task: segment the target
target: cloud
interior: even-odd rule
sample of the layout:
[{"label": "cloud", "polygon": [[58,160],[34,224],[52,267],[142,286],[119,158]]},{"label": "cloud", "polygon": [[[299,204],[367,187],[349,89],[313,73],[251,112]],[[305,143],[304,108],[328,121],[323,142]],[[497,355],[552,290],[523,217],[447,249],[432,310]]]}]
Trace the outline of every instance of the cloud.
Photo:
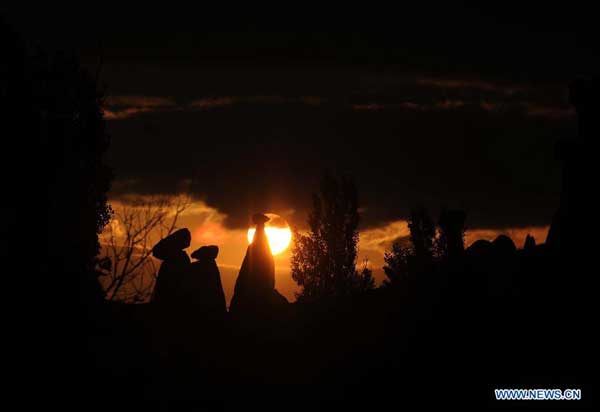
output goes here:
[{"label": "cloud", "polygon": [[405,73],[391,71],[387,73],[367,74],[360,77],[360,81],[363,91],[381,94],[405,92],[409,94],[419,90],[421,96],[425,92],[431,95],[459,95],[463,96],[472,95],[486,95],[507,98],[529,94],[534,94],[541,90],[546,90],[557,86],[546,84],[540,87],[526,83],[519,83],[506,80],[499,80],[495,78],[455,76],[412,75]]},{"label": "cloud", "polygon": [[131,108],[126,108],[119,110],[104,109],[104,118],[107,120],[120,120],[129,118],[139,114],[151,112],[156,111],[151,108],[141,108],[129,107]]},{"label": "cloud", "polygon": [[384,110],[387,106],[383,104],[370,103],[366,103],[368,104],[355,104],[351,106],[353,110],[366,111],[375,111]]},{"label": "cloud", "polygon": [[568,105],[565,84],[540,84],[536,85],[493,80],[482,78],[466,78],[419,76],[412,76],[401,74],[383,74],[381,75],[368,75],[360,78],[360,87],[356,89],[351,99],[350,107],[357,111],[370,111],[399,110],[425,112],[439,112],[461,110],[467,110],[471,113],[476,110],[497,114],[512,112],[525,116],[553,119],[569,118],[575,113]]},{"label": "cloud", "polygon": [[132,211],[136,210],[141,212],[158,210],[161,209],[166,211],[168,216],[175,216],[177,210],[181,208],[178,214],[177,226],[180,227],[190,224],[195,227],[200,227],[217,225],[221,226],[227,216],[214,207],[209,206],[201,200],[195,199],[186,193],[181,193],[168,195],[144,194],[122,192],[109,194],[109,203],[115,212],[114,220],[118,221],[119,217],[123,215],[122,211]]},{"label": "cloud", "polygon": [[354,104],[350,105],[351,109],[357,111],[369,111],[400,110],[424,112],[449,111],[461,109],[473,109],[498,114],[510,111],[516,111],[522,115],[542,118],[557,119],[567,118],[575,116],[575,111],[571,108],[547,105],[525,101],[510,102],[494,101],[472,101],[456,100],[446,99],[446,100],[418,103],[410,101],[404,101],[396,103],[390,103],[374,102]]},{"label": "cloud", "polygon": [[[356,177],[362,204],[371,206],[363,221],[364,226],[378,226],[396,219],[406,219],[410,206],[420,203],[433,207],[444,204],[468,209],[475,227],[507,227],[513,225],[542,225],[549,221],[558,203],[560,164],[552,160],[554,140],[575,132],[575,125],[558,87],[537,89],[533,84],[514,94],[496,93],[490,85],[474,81],[469,93],[457,86],[472,85],[441,76],[438,86],[417,83],[415,77],[395,75],[404,82],[380,87],[379,76],[372,75],[373,83],[361,82],[368,70],[272,70],[252,72],[230,68],[226,73],[208,71],[198,83],[184,81],[189,74],[185,71],[172,73],[175,83],[147,86],[153,96],[175,95],[176,107],[163,102],[163,106],[146,108],[146,115],[134,107],[120,116],[130,120],[109,122],[111,136],[110,161],[118,178],[138,180],[122,191],[137,191],[141,193],[173,193],[181,179],[193,178],[195,195],[227,215],[226,226],[234,229],[247,225],[249,215],[257,210],[276,212],[293,208],[298,211],[289,222],[301,226],[310,207],[310,193],[318,188],[318,176],[326,168]],[[132,87],[126,90],[143,90],[141,83]],[[447,79],[454,88],[441,88]],[[148,105],[157,105],[160,100],[149,99]],[[141,95],[131,91],[123,96]],[[144,103],[130,98],[130,103]]]},{"label": "cloud", "polygon": [[195,109],[207,109],[223,107],[234,105],[235,97],[206,97],[208,98],[203,98],[195,100],[189,103],[188,107]]},{"label": "cloud", "polygon": [[390,222],[383,226],[373,228],[361,231],[359,241],[359,248],[362,250],[373,250],[381,252],[386,249],[395,241],[400,238],[409,236],[410,232],[409,231],[407,220],[398,220],[396,221]]},{"label": "cloud", "polygon": [[227,107],[237,104],[261,104],[268,105],[291,104],[295,103],[313,106],[317,106],[323,103],[325,99],[323,97],[315,96],[296,96],[296,97],[272,95],[257,95],[255,96],[232,96],[208,97],[194,100],[188,104],[188,107],[192,109],[207,109]]},{"label": "cloud", "polygon": [[[426,112],[431,111],[447,111],[463,109],[484,111],[498,114],[503,112],[515,110],[523,115],[543,118],[558,119],[574,116],[574,110],[563,105],[545,102],[538,89],[531,86],[505,83],[498,83],[477,79],[465,80],[461,79],[424,77],[410,78],[401,77],[399,82],[406,87],[398,90],[388,89],[380,90],[382,84],[368,85],[366,90],[359,90],[348,107],[355,111],[370,112],[388,110],[402,110]],[[332,99],[324,96],[244,95],[207,96],[179,104],[173,99],[169,97],[134,95],[109,96],[106,100],[104,113],[107,120],[121,120],[144,114],[157,112],[182,111],[191,112],[199,110],[203,111],[215,109],[231,108],[236,105],[287,105],[296,104],[317,107]],[[390,78],[382,78],[379,83],[390,84]],[[402,94],[415,94],[415,98],[402,98]],[[343,100],[332,100],[345,107]],[[417,88],[410,93],[410,87]],[[372,82],[378,78],[373,77]]]},{"label": "cloud", "polygon": [[490,111],[498,110],[500,106],[498,103],[494,102],[485,101],[481,101],[480,105],[483,110],[492,112]]},{"label": "cloud", "polygon": [[529,116],[537,116],[547,118],[552,118],[557,119],[573,117],[577,114],[573,108],[556,107],[540,105],[535,103],[525,103],[524,105]]},{"label": "cloud", "polygon": [[301,102],[307,105],[316,106],[318,106],[326,102],[327,99],[317,96],[301,96],[297,99]]},{"label": "cloud", "polygon": [[443,100],[441,101],[434,101],[427,103],[418,103],[410,101],[404,101],[397,103],[380,103],[374,102],[362,104],[352,104],[351,107],[353,110],[364,111],[379,111],[391,109],[399,110],[418,111],[422,112],[429,111],[439,111],[457,109],[466,105],[465,101],[455,100]]},{"label": "cloud", "polygon": [[529,90],[529,86],[507,83],[500,83],[478,79],[439,78],[427,77],[418,77],[414,80],[418,85],[429,86],[445,89],[459,89],[463,90],[468,89],[486,92],[492,92],[499,93],[510,96],[523,91]]},{"label": "cloud", "polygon": [[240,96],[221,96],[205,97],[193,100],[185,104],[177,104],[173,99],[166,97],[131,95],[125,95],[123,96],[110,96],[105,100],[104,117],[108,120],[122,120],[146,113],[176,111],[185,111],[192,112],[198,110],[208,110],[222,108],[228,108],[234,105],[243,104],[268,105],[295,104],[300,104],[308,106],[319,106],[327,99],[317,96],[295,96],[295,97],[272,95]]},{"label": "cloud", "polygon": [[178,105],[174,100],[168,97],[147,96],[137,95],[120,95],[116,96],[108,96],[105,101],[104,116],[106,120],[120,120],[129,118],[140,114],[154,112],[173,110],[178,110]]},{"label": "cloud", "polygon": [[567,119],[575,116],[576,114],[574,109],[562,106],[552,105],[546,105],[542,103],[538,103],[527,101],[521,101],[517,102],[512,102],[508,103],[504,102],[481,102],[481,108],[486,111],[499,113],[512,110],[516,110],[525,116],[542,118],[551,120],[554,119]]},{"label": "cloud", "polygon": [[177,105],[173,99],[166,97],[147,96],[135,95],[122,95],[120,96],[108,96],[106,99],[105,104],[109,106],[118,106],[135,107],[146,108],[169,107],[173,107]]}]

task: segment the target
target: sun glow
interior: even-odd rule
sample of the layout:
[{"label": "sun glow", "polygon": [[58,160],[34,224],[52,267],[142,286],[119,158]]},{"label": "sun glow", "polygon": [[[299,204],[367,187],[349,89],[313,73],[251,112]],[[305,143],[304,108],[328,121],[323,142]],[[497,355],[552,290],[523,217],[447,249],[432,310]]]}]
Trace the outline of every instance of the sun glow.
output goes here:
[{"label": "sun glow", "polygon": [[[277,255],[285,251],[288,247],[291,241],[292,235],[290,228],[284,220],[278,216],[273,214],[265,214],[272,219],[265,224],[265,231],[272,254]],[[247,233],[248,243],[252,243],[256,229],[254,228],[250,228]],[[276,227],[272,224],[278,222],[280,222]]]}]

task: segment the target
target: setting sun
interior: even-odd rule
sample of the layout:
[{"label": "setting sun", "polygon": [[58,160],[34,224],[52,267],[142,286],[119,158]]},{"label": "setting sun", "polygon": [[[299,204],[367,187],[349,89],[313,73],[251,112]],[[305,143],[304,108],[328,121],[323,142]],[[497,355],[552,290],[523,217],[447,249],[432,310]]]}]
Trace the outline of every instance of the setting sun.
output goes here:
[{"label": "setting sun", "polygon": [[[291,241],[292,235],[291,231],[287,223],[284,219],[277,215],[268,213],[267,215],[271,220],[265,224],[265,231],[272,254],[276,255],[281,253],[287,249]],[[250,228],[247,233],[248,243],[252,243],[253,237],[254,239],[255,228]]]}]

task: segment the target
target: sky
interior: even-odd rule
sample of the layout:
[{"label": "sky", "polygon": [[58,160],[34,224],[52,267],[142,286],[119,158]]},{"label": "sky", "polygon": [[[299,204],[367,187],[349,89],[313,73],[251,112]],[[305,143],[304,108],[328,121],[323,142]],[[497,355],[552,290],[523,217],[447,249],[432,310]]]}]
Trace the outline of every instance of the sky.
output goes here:
[{"label": "sky", "polygon": [[[107,158],[116,173],[110,198],[116,202],[128,195],[175,194],[185,189],[194,197],[197,214],[186,217],[196,244],[219,243],[224,287],[228,295],[245,251],[245,234],[252,214],[258,211],[279,214],[297,228],[304,229],[312,194],[324,169],[355,177],[361,203],[361,261],[368,258],[378,280],[382,280],[383,251],[396,239],[407,235],[406,218],[411,208],[423,204],[436,216],[442,205],[467,211],[467,241],[509,233],[520,247],[527,232],[542,242],[558,202],[561,168],[554,156],[555,141],[576,136],[575,114],[568,103],[567,89],[569,81],[598,71],[600,59],[594,36],[593,14],[580,5],[502,2],[502,6],[470,6],[459,1],[446,6],[416,5],[390,9],[365,5],[358,9],[315,9],[306,4],[296,9],[218,10],[204,6],[198,10],[181,8],[131,9],[107,6],[95,9],[11,10],[5,16],[28,38],[49,50],[75,51],[106,87],[105,115],[112,144]],[[289,253],[277,256],[277,287],[291,299],[295,288],[289,276]]]}]

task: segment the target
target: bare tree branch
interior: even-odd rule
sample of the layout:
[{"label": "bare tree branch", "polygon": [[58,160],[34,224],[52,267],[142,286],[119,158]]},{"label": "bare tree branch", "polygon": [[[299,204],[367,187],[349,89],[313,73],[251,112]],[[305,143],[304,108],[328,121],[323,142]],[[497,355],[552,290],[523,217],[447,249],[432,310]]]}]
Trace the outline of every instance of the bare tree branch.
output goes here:
[{"label": "bare tree branch", "polygon": [[103,285],[108,299],[135,303],[149,300],[152,294],[157,274],[157,267],[152,256],[152,246],[164,237],[168,236],[176,230],[178,221],[182,213],[191,205],[190,197],[181,195],[174,198],[160,197],[154,197],[142,198],[128,203],[124,203],[115,208],[113,219],[106,227],[102,237],[104,240],[102,257],[110,259],[111,263],[109,271],[103,271]]}]

